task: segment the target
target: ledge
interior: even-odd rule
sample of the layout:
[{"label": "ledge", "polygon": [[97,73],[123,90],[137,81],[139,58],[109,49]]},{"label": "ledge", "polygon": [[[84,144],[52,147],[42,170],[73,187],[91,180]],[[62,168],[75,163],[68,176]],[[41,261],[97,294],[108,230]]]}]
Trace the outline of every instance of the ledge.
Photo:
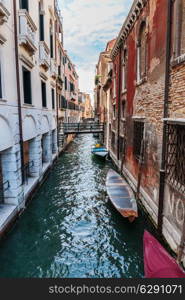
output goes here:
[{"label": "ledge", "polygon": [[0,34],[0,45],[2,45],[7,41],[5,37],[4,36]]},{"label": "ledge", "polygon": [[170,118],[164,118],[163,121],[168,123],[169,124],[174,124],[185,125],[185,118],[176,118],[178,119]]},{"label": "ledge", "polygon": [[10,15],[9,11],[7,9],[1,1],[0,4],[0,25],[1,25],[6,22],[7,22]]},{"label": "ledge", "polygon": [[146,117],[144,116],[132,116],[132,119],[136,120],[145,121],[146,119]]},{"label": "ledge", "polygon": [[7,101],[7,100],[3,98],[0,98],[0,104],[1,102],[6,103]]},{"label": "ledge", "polygon": [[123,89],[125,90],[121,91],[122,96],[123,95],[127,93],[127,89]]},{"label": "ledge", "polygon": [[185,54],[182,55],[176,58],[172,58],[171,63],[172,68],[180,65],[185,63]]},{"label": "ledge", "polygon": [[23,103],[23,108],[31,108],[35,107],[33,104]]},{"label": "ledge", "polygon": [[20,53],[19,58],[26,66],[27,66],[32,69],[34,66],[34,64],[32,60],[27,58],[25,55],[21,54]]}]

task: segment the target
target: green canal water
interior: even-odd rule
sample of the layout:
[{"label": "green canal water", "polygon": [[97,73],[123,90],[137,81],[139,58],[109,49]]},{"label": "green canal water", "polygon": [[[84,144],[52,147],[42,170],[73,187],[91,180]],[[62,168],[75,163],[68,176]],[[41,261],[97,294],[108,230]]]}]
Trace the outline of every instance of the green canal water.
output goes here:
[{"label": "green canal water", "polygon": [[35,196],[25,212],[5,239],[0,242],[0,277],[21,278],[28,278],[32,277],[47,278],[139,278],[144,277],[143,264],[143,235],[144,229],[152,229],[144,214],[140,211],[138,219],[132,224],[123,219],[106,198],[105,180],[107,171],[112,166],[110,162],[105,162],[91,155],[91,146],[95,143],[95,139],[88,134],[77,138],[59,159],[45,182]]}]

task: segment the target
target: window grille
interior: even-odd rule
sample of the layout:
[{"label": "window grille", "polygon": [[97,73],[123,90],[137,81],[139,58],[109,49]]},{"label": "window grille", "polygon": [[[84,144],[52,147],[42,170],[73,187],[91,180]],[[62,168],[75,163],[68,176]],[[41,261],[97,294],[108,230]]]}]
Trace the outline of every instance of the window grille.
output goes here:
[{"label": "window grille", "polygon": [[172,124],[168,124],[167,137],[168,135],[167,148],[167,153],[166,174],[166,179],[169,184],[173,186],[176,190],[185,195],[185,126],[183,125]]},{"label": "window grille", "polygon": [[134,132],[133,147],[133,151],[135,158],[139,160],[141,151],[141,147],[144,133],[144,122],[138,121],[134,121]]}]

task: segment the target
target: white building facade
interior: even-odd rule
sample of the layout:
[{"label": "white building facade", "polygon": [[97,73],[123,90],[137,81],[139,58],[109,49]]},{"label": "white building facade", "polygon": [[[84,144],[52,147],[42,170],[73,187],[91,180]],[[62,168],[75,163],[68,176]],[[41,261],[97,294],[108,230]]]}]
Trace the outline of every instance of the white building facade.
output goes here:
[{"label": "white building facade", "polygon": [[56,1],[52,0],[15,0],[1,0],[0,3],[0,234],[3,233],[7,226],[20,211],[25,208],[27,199],[37,184],[43,180],[44,175],[58,155],[57,122],[57,115],[58,107],[57,92],[58,72],[56,44],[56,25],[59,20],[59,15],[56,6]]}]

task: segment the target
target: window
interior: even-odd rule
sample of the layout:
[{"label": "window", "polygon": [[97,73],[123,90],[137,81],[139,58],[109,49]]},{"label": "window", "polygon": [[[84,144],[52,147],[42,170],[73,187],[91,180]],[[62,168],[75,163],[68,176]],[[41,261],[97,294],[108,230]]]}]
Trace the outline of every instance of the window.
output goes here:
[{"label": "window", "polygon": [[60,103],[60,108],[66,109],[67,107],[67,101],[64,96],[61,96],[61,102],[60,100],[61,105]]},{"label": "window", "polygon": [[66,57],[63,57],[63,65],[65,65],[67,60]]},{"label": "window", "polygon": [[116,106],[117,105],[113,104],[113,119],[117,118],[116,117]]},{"label": "window", "polygon": [[54,49],[53,40],[53,27],[51,22],[50,24],[50,52],[51,58],[54,58],[54,52],[53,47]]},{"label": "window", "polygon": [[61,66],[59,64],[58,69],[58,75],[61,76]]},{"label": "window", "polygon": [[24,103],[28,104],[32,104],[32,100],[31,85],[31,72],[25,68],[23,66],[23,85],[24,99]]},{"label": "window", "polygon": [[137,47],[137,82],[139,82],[145,78],[146,76],[146,25],[145,21],[143,21],[140,26],[138,42]]},{"label": "window", "polygon": [[185,125],[172,124],[168,124],[168,132],[167,153],[167,164],[166,168],[167,174],[167,179],[168,183],[172,185],[175,189],[184,195],[185,195],[185,159],[184,161],[185,153]]},{"label": "window", "polygon": [[46,109],[47,105],[46,92],[46,83],[42,81],[41,80],[41,85],[42,99],[42,107],[45,107]]},{"label": "window", "polygon": [[175,0],[174,5],[174,46],[174,57],[178,57],[184,54],[185,54],[185,33],[184,35],[185,29],[185,1],[183,0]]},{"label": "window", "polygon": [[67,90],[67,77],[65,77],[65,90]]},{"label": "window", "polygon": [[112,130],[111,139],[111,147],[114,152],[115,149],[115,142],[116,142],[115,138],[115,134]]},{"label": "window", "polygon": [[29,10],[29,0],[20,0],[20,9],[24,9]]},{"label": "window", "polygon": [[122,54],[123,55],[122,60],[122,91],[125,91],[127,88],[127,51],[125,48]]},{"label": "window", "polygon": [[144,135],[144,122],[140,121],[134,121],[134,132],[133,149],[134,155],[137,160],[139,160],[142,148],[141,150],[141,148]]},{"label": "window", "polygon": [[39,29],[40,41],[44,41],[44,18],[43,5],[43,1],[40,1],[39,6]]},{"label": "window", "polygon": [[70,92],[74,92],[74,84],[70,82]]},{"label": "window", "polygon": [[55,91],[52,87],[51,91],[52,95],[52,109],[55,109]]}]

